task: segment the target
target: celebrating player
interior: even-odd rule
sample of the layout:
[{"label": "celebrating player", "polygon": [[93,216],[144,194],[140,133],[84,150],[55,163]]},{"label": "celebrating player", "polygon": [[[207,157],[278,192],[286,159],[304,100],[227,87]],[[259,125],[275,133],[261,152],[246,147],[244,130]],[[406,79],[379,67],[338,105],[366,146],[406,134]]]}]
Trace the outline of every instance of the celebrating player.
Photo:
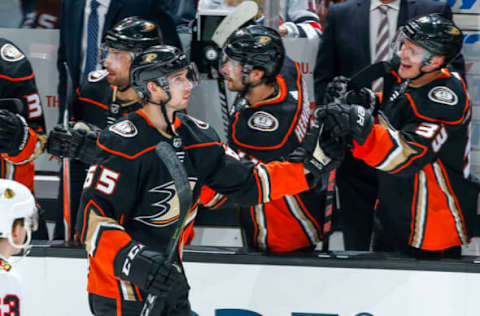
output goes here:
[{"label": "celebrating player", "polygon": [[328,105],[322,115],[330,119],[333,132],[338,135],[348,133],[353,139],[353,155],[379,170],[379,193],[376,211],[380,223],[375,234],[374,251],[399,251],[414,255],[431,257],[460,255],[460,245],[468,243],[463,213],[475,199],[469,197],[467,180],[470,173],[470,141],[471,109],[465,84],[457,73],[451,73],[446,67],[461,51],[463,40],[462,33],[453,22],[437,14],[414,18],[398,31],[394,53],[401,59],[398,71],[399,80],[388,98],[381,103],[380,112],[375,121],[370,111],[356,105]]},{"label": "celebrating player", "polygon": [[[47,152],[57,156],[72,158],[71,167],[71,207],[74,211],[71,215],[71,223],[75,223],[82,185],[89,165],[95,161],[96,153],[96,140],[100,129],[112,124],[119,118],[141,107],[138,97],[134,89],[130,86],[129,77],[129,68],[134,57],[150,46],[161,44],[162,36],[159,27],[152,22],[136,17],[127,17],[118,23],[105,34],[102,45],[104,70],[97,70],[90,73],[86,82],[79,90],[79,94],[74,105],[73,119],[78,122],[66,131],[62,125],[58,125],[49,133]],[[62,207],[63,207],[62,190],[59,190],[59,211],[54,233],[54,239],[64,239]]]},{"label": "celebrating player", "polygon": [[[246,158],[255,163],[285,160],[302,142],[309,126],[313,105],[310,101],[298,64],[285,57],[285,50],[279,34],[271,28],[252,25],[239,30],[229,37],[223,48],[223,56],[219,70],[224,74],[229,90],[239,92],[230,116],[229,133],[229,146],[237,152],[242,158]],[[287,196],[266,203],[240,209],[242,229],[246,232],[247,241],[250,246],[263,251],[278,252],[294,251],[305,248],[313,249],[321,239],[321,229],[324,200],[320,185],[299,195]],[[211,194],[207,200],[202,197],[202,203],[212,208],[225,207],[227,198]]]},{"label": "celebrating player", "polygon": [[310,188],[304,170],[310,171],[314,179],[335,166],[337,161],[328,159],[320,161],[305,155],[305,163],[276,162],[254,165],[246,161],[241,162],[233,151],[221,143],[215,131],[207,124],[187,115],[176,112],[186,108],[197,77],[196,67],[188,62],[185,54],[172,46],[156,46],[135,57],[130,70],[131,84],[143,101],[143,108],[134,112],[103,131],[98,141],[100,151],[98,163],[90,166],[85,182],[77,228],[89,254],[90,266],[88,289],[92,312],[96,315],[139,315],[147,293],[157,295],[163,307],[163,315],[191,315],[188,299],[188,285],[181,262],[181,252],[185,239],[192,227],[197,210],[196,203],[187,216],[186,223],[175,256],[174,264],[165,264],[165,249],[175,229],[179,214],[178,199],[172,179],[165,166],[155,154],[155,146],[161,141],[167,142],[175,148],[178,157],[183,163],[193,190],[194,202],[198,199],[202,186],[206,184],[216,191],[244,204],[259,204],[289,194],[295,194]]},{"label": "celebrating player", "polygon": [[20,277],[16,272],[9,260],[12,255],[28,251],[31,238],[32,230],[36,229],[38,217],[33,196],[27,187],[15,181],[10,180],[0,179],[0,285],[0,299],[3,301],[2,310],[6,315],[22,315],[26,314],[24,308],[24,295]]}]

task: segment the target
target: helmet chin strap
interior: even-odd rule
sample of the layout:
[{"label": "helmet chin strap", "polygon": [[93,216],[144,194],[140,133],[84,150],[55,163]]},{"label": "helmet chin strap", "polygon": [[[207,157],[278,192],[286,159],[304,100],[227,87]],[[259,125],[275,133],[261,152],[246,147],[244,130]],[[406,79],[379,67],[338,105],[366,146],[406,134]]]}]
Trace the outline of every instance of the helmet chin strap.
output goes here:
[{"label": "helmet chin strap", "polygon": [[124,92],[130,88],[132,86],[129,84],[125,85],[127,86],[121,87],[117,87],[119,92]]},{"label": "helmet chin strap", "polygon": [[172,135],[176,135],[175,131],[174,133],[173,122],[176,114],[176,110],[173,114],[172,117],[172,122],[169,118],[166,111],[166,105],[171,99],[171,97],[169,93],[167,93],[168,97],[168,99],[162,102],[158,102],[154,101],[149,98],[148,97],[147,102],[154,104],[159,105],[162,113],[166,122],[167,122],[167,133],[171,134]]}]

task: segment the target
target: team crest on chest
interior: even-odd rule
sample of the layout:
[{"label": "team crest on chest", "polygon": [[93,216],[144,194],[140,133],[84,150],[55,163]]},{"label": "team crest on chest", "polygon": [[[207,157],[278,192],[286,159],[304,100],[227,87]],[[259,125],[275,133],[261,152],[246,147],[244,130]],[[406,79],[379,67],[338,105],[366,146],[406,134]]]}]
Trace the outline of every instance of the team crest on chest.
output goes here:
[{"label": "team crest on chest", "polygon": [[136,136],[138,132],[136,127],[135,126],[131,121],[126,120],[117,123],[109,127],[109,130],[121,136],[126,137],[132,137]]},{"label": "team crest on chest", "polygon": [[277,130],[279,123],[277,119],[271,114],[263,111],[258,111],[253,114],[248,120],[247,125],[252,129],[261,131],[266,132],[271,132]]},{"label": "team crest on chest", "polygon": [[443,86],[438,86],[440,87],[433,87],[428,94],[429,99],[435,102],[450,105],[456,105],[458,101],[458,97],[457,96],[452,90],[447,87]]},{"label": "team crest on chest", "polygon": [[[148,193],[154,195],[153,200],[158,200],[151,204],[153,211],[158,210],[156,214],[151,215],[137,216],[134,219],[149,226],[158,227],[162,227],[170,225],[174,223],[178,220],[180,213],[180,206],[178,196],[176,192],[174,181],[170,181],[162,185],[157,186],[149,190]],[[193,189],[197,181],[197,178],[189,178],[190,186]]]},{"label": "team crest on chest", "polygon": [[97,82],[101,80],[108,75],[108,71],[103,69],[102,70],[98,70],[92,71],[88,74],[88,81],[91,82]]},{"label": "team crest on chest", "polygon": [[0,54],[3,60],[10,62],[15,62],[20,60],[24,58],[25,56],[20,50],[13,45],[8,43],[7,43],[2,46],[0,50]]}]

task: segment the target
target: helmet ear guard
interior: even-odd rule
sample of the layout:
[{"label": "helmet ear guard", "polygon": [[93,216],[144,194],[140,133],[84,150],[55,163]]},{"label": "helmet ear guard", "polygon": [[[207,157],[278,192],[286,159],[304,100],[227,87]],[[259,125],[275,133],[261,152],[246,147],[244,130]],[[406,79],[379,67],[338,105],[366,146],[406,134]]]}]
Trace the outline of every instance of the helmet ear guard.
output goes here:
[{"label": "helmet ear guard", "polygon": [[[3,179],[0,179],[0,238],[7,238],[11,246],[17,249],[29,250],[32,231],[36,230],[38,226],[38,214],[33,195],[27,187],[15,181]],[[21,244],[16,244],[13,239],[12,233],[14,221],[18,219],[24,219],[24,226],[26,230],[26,240]]]}]

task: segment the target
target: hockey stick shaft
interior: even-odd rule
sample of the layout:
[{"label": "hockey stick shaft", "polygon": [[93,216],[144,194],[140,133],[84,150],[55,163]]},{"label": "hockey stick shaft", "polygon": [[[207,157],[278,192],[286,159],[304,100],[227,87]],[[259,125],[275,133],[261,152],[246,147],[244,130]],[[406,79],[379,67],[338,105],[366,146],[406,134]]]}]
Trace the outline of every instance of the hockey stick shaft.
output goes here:
[{"label": "hockey stick shaft", "polygon": [[[62,161],[63,191],[62,190],[63,204],[63,211],[64,233],[65,234],[64,239],[68,243],[71,239],[71,201],[70,178],[70,162],[68,158],[64,157]],[[68,129],[70,111],[69,110],[72,105],[73,101],[73,85],[70,71],[67,62],[64,62],[64,66],[66,75],[66,82],[67,80],[66,88],[66,94],[65,107],[63,115],[63,126],[67,131]]]},{"label": "hockey stick shaft", "polygon": [[333,209],[333,205],[335,197],[336,174],[336,170],[329,171],[325,201],[324,219],[322,229],[323,238],[322,247],[322,252],[329,252],[329,238],[332,232]]},{"label": "hockey stick shaft", "polygon": [[[166,263],[169,264],[174,260],[174,256],[177,252],[178,243],[179,243],[188,213],[192,206],[193,200],[193,195],[185,168],[178,158],[174,149],[169,143],[161,142],[156,147],[155,152],[162,161],[168,170],[173,180],[179,202],[179,216],[177,222],[177,226],[175,231],[171,238],[167,247],[167,251]],[[157,296],[149,294],[144,304],[141,314],[141,316],[149,316],[154,309]]]},{"label": "hockey stick shaft", "polygon": [[227,94],[224,77],[220,74],[219,75],[217,79],[217,82],[219,93],[220,109],[221,107],[222,118],[224,127],[224,131],[227,138],[228,136],[230,111],[228,103]]}]

